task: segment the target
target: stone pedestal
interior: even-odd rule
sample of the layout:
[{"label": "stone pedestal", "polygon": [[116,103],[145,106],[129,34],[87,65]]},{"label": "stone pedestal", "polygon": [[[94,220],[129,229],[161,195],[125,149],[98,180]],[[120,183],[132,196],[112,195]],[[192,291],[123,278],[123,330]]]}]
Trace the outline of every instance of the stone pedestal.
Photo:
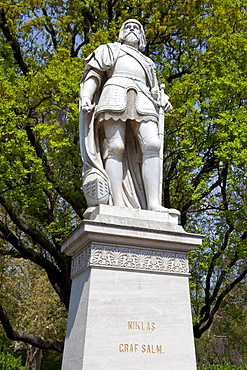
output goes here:
[{"label": "stone pedestal", "polygon": [[187,255],[189,251],[201,244],[202,239],[200,235],[186,233],[178,224],[176,211],[161,213],[100,205],[63,241],[62,250],[73,258],[71,275],[73,281],[62,370],[195,370],[196,366],[188,282],[189,272]]}]

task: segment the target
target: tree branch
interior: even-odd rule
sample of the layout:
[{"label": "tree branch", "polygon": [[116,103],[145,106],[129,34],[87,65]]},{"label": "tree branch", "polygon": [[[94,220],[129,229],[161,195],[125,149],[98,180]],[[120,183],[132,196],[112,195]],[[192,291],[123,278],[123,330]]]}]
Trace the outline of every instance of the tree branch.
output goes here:
[{"label": "tree branch", "polygon": [[21,254],[22,258],[27,259],[33,262],[43,268],[46,272],[50,282],[53,287],[63,303],[68,310],[69,304],[71,282],[69,272],[69,266],[67,265],[65,269],[60,272],[52,262],[45,258],[40,254],[30,248],[26,248],[18,237],[0,220],[0,230],[5,240],[8,242]]},{"label": "tree branch", "polygon": [[[63,190],[57,183],[54,176],[53,172],[50,167],[46,156],[31,127],[30,126],[26,126],[25,128],[27,133],[28,138],[31,144],[35,150],[37,155],[42,161],[46,177],[54,186],[55,190],[70,204],[78,216],[82,219],[83,217],[83,209],[85,209],[86,204],[82,200]],[[83,200],[83,195],[82,198]]]},{"label": "tree branch", "polygon": [[21,51],[20,44],[16,39],[11,33],[7,23],[6,15],[3,8],[2,8],[0,12],[0,28],[2,31],[5,37],[10,44],[16,61],[24,75],[27,75],[29,71],[27,64],[24,62]]},{"label": "tree branch", "polygon": [[11,340],[22,341],[29,344],[41,349],[52,350],[62,353],[64,345],[63,342],[55,341],[57,340],[47,339],[43,339],[39,337],[20,331],[16,331],[13,329],[8,317],[5,311],[1,305],[0,306],[0,320],[8,338]]},{"label": "tree branch", "polygon": [[[9,256],[17,259],[19,258],[23,258],[22,254],[12,249],[11,250],[7,250],[0,248],[0,256]],[[6,240],[3,236],[2,239]],[[0,227],[1,229],[1,225]]]},{"label": "tree branch", "polygon": [[183,75],[192,73],[189,69],[181,68],[183,69],[179,72],[175,73],[171,75],[166,79],[168,83],[171,83],[173,80],[183,76]]},{"label": "tree branch", "polygon": [[[188,209],[192,206],[193,202],[194,201],[190,200],[182,207],[181,214],[181,224],[182,226],[186,225],[187,213]],[[208,195],[216,188],[220,185],[221,181],[220,177],[219,179],[214,182],[209,188],[207,191],[203,192],[199,198],[197,198],[197,200],[198,202]]]},{"label": "tree branch", "polygon": [[228,240],[230,235],[233,230],[232,228],[229,228],[226,233],[222,246],[218,252],[213,255],[208,271],[206,279],[205,290],[205,305],[201,308],[200,313],[201,319],[199,325],[200,325],[208,320],[210,313],[212,303],[214,302],[221,287],[227,272],[227,268],[231,267],[235,264],[238,259],[238,255],[236,254],[227,267],[222,272],[216,283],[212,294],[210,295],[211,282],[212,274],[213,274],[217,259],[221,257],[228,244]]},{"label": "tree branch", "polygon": [[67,266],[64,260],[64,257],[53,245],[44,235],[43,233],[36,229],[34,229],[27,224],[15,211],[13,207],[9,205],[4,196],[0,194],[0,203],[4,208],[7,212],[10,218],[20,230],[31,237],[35,243],[39,245],[50,253],[56,260],[59,266],[63,269]]},{"label": "tree branch", "polygon": [[55,50],[57,49],[57,45],[56,32],[51,22],[50,21],[48,14],[45,8],[42,8],[43,15],[44,15],[47,20],[48,25],[44,25],[44,26],[46,30],[51,36],[53,45]]},{"label": "tree branch", "polygon": [[208,316],[208,319],[206,323],[203,327],[200,327],[201,323],[195,325],[194,328],[194,334],[195,338],[200,338],[203,333],[212,325],[213,321],[213,319],[219,308],[223,300],[230,291],[241,281],[246,277],[247,273],[247,268],[243,270],[243,271],[236,279],[232,281],[232,283],[227,286],[221,293],[218,298],[214,306],[210,312]]},{"label": "tree branch", "polygon": [[79,54],[76,52],[75,45],[76,41],[76,37],[78,34],[77,27],[75,26],[74,28],[70,30],[71,35],[72,39],[71,46],[71,52],[70,54],[72,58],[77,56]]},{"label": "tree branch", "polygon": [[172,162],[169,168],[168,173],[165,179],[164,180],[164,188],[163,193],[164,191],[164,206],[168,208],[172,207],[171,206],[170,197],[170,185],[172,177],[172,173],[173,175],[176,171],[176,167],[179,159],[177,155]]}]

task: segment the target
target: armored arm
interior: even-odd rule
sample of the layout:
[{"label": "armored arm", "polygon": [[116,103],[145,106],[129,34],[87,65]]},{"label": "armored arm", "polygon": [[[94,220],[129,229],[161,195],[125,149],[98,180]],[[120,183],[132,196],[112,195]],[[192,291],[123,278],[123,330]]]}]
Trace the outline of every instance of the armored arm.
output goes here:
[{"label": "armored arm", "polygon": [[79,103],[79,107],[83,109],[85,111],[89,112],[93,109],[94,105],[95,104],[92,104],[94,96],[96,92],[99,88],[101,84],[103,72],[97,71],[93,69],[90,69],[82,80],[80,84],[80,89],[79,96],[80,100]]}]

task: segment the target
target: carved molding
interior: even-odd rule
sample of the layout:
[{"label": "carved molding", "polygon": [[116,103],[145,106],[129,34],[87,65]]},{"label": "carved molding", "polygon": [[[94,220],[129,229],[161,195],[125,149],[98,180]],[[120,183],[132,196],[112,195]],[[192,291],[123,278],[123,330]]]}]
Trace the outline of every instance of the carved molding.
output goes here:
[{"label": "carved molding", "polygon": [[72,259],[71,278],[86,268],[90,266],[110,268],[117,268],[122,269],[154,272],[161,273],[189,274],[188,258],[186,253],[180,253],[164,251],[155,251],[137,248],[99,245],[93,244],[84,249]]}]

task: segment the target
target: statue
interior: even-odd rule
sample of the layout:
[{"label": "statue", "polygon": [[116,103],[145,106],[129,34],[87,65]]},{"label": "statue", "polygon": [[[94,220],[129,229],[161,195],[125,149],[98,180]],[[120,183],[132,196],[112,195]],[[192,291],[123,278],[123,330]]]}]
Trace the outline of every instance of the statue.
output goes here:
[{"label": "statue", "polygon": [[172,108],[167,95],[159,91],[155,71],[154,62],[139,51],[147,45],[142,25],[138,20],[130,19],[124,22],[120,30],[118,42],[100,45],[85,61],[85,70],[80,87],[80,141],[83,164],[83,189],[88,205],[108,204],[123,207],[140,208],[160,212],[168,211],[161,204],[162,159],[163,155],[163,137],[159,138],[159,116],[161,116],[161,126],[163,126],[163,120],[164,112],[170,112]]}]

